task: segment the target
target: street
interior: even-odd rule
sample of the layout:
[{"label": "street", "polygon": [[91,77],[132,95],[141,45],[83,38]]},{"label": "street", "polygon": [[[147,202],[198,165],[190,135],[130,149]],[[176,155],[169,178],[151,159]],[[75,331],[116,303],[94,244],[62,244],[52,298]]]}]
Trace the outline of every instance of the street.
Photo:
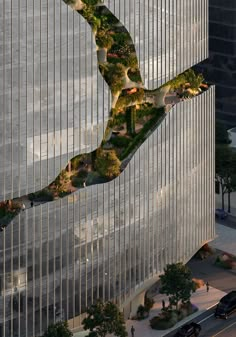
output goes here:
[{"label": "street", "polygon": [[217,218],[216,221],[218,224],[222,224],[223,225],[231,228],[236,229],[236,217],[231,215],[227,215],[229,216],[225,219],[221,219]]},{"label": "street", "polygon": [[[207,280],[211,286],[218,289],[228,293],[232,290],[236,290],[236,271],[224,269],[214,265],[215,257],[221,252],[216,250],[215,254],[211,256],[204,260],[200,260],[193,258],[187,264],[192,271],[193,277],[202,279],[206,282]],[[214,316],[214,308],[211,309],[199,316],[194,321],[201,324],[202,329],[199,337],[217,337],[215,336],[224,337],[236,337],[236,312],[232,313],[227,320],[221,319],[216,319]],[[222,224],[228,227],[236,229],[236,221],[235,217],[229,217],[226,219],[221,221],[217,220],[217,222]],[[176,330],[166,335],[166,337],[173,337],[177,330]]]},{"label": "street", "polygon": [[203,322],[199,324],[201,324],[202,329],[200,336],[209,337],[213,337],[217,336],[222,337],[232,337],[236,336],[236,313],[233,313],[227,320],[221,319],[215,319],[214,314]]},{"label": "street", "polygon": [[[214,316],[214,308],[209,310],[194,320],[195,322],[200,324],[202,329],[200,334],[199,337],[217,337],[215,336],[224,337],[235,337],[236,335],[236,313],[232,313],[227,320],[221,319],[216,319]],[[174,337],[175,334],[177,330],[174,331],[166,335],[165,337]]]}]

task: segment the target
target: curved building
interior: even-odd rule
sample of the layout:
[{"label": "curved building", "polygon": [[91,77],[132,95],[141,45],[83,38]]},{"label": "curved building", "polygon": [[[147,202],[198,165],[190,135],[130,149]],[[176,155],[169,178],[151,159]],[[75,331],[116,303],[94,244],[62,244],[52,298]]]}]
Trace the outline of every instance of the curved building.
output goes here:
[{"label": "curved building", "polygon": [[[124,171],[115,179],[109,182],[80,189],[64,198],[29,208],[19,214],[0,234],[0,337],[30,337],[42,335],[48,324],[63,319],[69,320],[71,328],[77,328],[88,305],[98,298],[115,300],[127,315],[134,311],[145,290],[156,281],[166,264],[179,261],[186,262],[203,244],[214,237],[214,87],[198,96],[175,105],[134,154]],[[75,155],[93,151],[101,143],[108,119],[111,106],[111,97],[109,88],[98,70],[96,48],[92,30],[83,17],[60,0],[23,0],[16,2],[0,0],[1,16],[0,98],[1,102],[0,127],[0,201],[23,196],[46,187]],[[208,31],[207,26],[208,0],[183,0],[177,1],[107,0],[103,2],[129,31],[136,49],[143,81],[146,88],[155,89],[208,56]]]}]

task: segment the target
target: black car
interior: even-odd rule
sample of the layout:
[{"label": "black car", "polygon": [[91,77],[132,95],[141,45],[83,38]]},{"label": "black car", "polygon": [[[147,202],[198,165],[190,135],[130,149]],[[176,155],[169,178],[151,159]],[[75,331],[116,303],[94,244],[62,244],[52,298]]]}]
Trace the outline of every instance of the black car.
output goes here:
[{"label": "black car", "polygon": [[196,322],[192,322],[190,323],[185,325],[180,328],[175,335],[175,337],[198,337],[200,333],[201,329],[201,328],[200,324],[194,323]]},{"label": "black car", "polygon": [[198,337],[202,328],[201,329],[201,325],[193,322],[192,323],[186,324],[181,327],[177,332],[175,335],[175,337]]},{"label": "black car", "polygon": [[224,296],[219,302],[216,308],[215,313],[215,317],[218,318],[218,317],[227,319],[230,314],[234,311],[236,311],[236,291],[231,291],[231,292]]}]

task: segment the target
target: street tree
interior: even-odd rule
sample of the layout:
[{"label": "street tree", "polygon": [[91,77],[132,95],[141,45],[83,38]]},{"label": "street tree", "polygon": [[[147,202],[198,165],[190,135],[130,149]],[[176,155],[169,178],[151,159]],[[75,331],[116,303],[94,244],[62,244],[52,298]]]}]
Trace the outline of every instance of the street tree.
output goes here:
[{"label": "street tree", "polygon": [[125,328],[125,322],[122,314],[117,306],[113,303],[109,301],[107,302],[103,302],[99,299],[96,303],[91,305],[87,310],[87,316],[82,322],[84,330],[89,330],[87,337],[104,337],[108,334],[113,334],[119,337],[127,337],[128,335]]},{"label": "street tree", "polygon": [[54,324],[49,325],[46,331],[43,336],[44,337],[72,337],[73,335],[73,334],[68,327],[68,325],[67,321],[61,321]]},{"label": "street tree", "polygon": [[236,154],[230,146],[226,144],[216,144],[216,182],[220,185],[221,191],[222,203],[222,207],[223,211],[225,207],[224,200],[225,194],[228,194],[228,212],[230,213],[231,209],[231,205],[230,198],[232,192],[236,190]]},{"label": "street tree", "polygon": [[195,283],[192,280],[192,275],[190,269],[182,263],[178,263],[174,264],[168,264],[164,270],[164,274],[160,276],[161,286],[160,293],[165,294],[169,296],[169,301],[171,306],[174,305],[178,310],[178,303],[180,302],[185,303],[190,301],[191,295],[196,289]]}]

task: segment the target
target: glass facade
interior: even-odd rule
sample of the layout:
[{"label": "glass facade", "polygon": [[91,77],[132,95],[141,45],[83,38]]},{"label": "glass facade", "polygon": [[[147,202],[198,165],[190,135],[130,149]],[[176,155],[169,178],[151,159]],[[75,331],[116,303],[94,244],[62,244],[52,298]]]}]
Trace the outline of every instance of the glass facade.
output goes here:
[{"label": "glass facade", "polygon": [[235,98],[236,92],[236,78],[235,74],[236,54],[236,29],[235,25],[236,17],[236,5],[235,1],[223,1],[209,0],[209,59],[200,65],[200,69],[204,74],[205,78],[209,81],[216,84],[216,118],[224,124],[228,128],[236,127],[236,102]]},{"label": "glass facade", "polygon": [[[90,304],[99,297],[105,299],[114,299],[120,307],[152,279],[162,272],[167,263],[188,260],[203,243],[214,237],[214,87],[201,95],[173,107],[162,122],[135,153],[128,165],[119,177],[108,183],[86,187],[64,198],[28,209],[20,213],[0,235],[0,337],[30,337],[42,335],[49,323],[64,319],[69,320],[72,329],[81,324],[81,315]],[[4,200],[27,194],[47,186],[76,154],[90,152],[100,144],[109,114],[111,102],[109,89],[98,71],[95,41],[90,28],[81,15],[73,11],[60,0],[23,0],[16,2],[0,0],[2,18],[0,72],[1,81],[0,150],[0,199]],[[180,6],[176,6],[177,1],[119,1],[105,1],[110,10],[123,22],[131,34],[139,57],[140,67],[146,85],[150,90],[207,57],[207,0],[180,0]]]}]

